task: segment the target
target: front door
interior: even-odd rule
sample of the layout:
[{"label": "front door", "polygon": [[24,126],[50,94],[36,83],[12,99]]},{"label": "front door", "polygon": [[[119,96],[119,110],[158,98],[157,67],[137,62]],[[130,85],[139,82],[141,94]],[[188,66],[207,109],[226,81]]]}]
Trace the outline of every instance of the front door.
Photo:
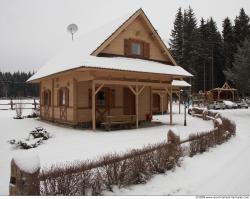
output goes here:
[{"label": "front door", "polygon": [[124,115],[135,115],[135,96],[130,89],[126,87],[125,89],[124,87],[123,94],[123,103],[124,111]]},{"label": "front door", "polygon": [[154,93],[153,96],[153,113],[156,114],[160,112],[160,96],[158,94]]}]

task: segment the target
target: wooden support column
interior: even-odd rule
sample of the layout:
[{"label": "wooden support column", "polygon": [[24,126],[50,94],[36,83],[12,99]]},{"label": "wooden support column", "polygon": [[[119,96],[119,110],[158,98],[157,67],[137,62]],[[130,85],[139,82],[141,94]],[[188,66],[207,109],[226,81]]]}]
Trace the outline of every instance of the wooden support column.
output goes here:
[{"label": "wooden support column", "polygon": [[95,83],[96,82],[92,81],[92,130],[95,131],[96,129],[96,114],[95,116],[96,112],[96,108],[95,105],[96,107],[95,100]]},{"label": "wooden support column", "polygon": [[180,91],[178,95],[179,101],[179,114],[181,113],[180,109],[181,110],[180,108],[181,102],[180,103],[181,98],[180,95]]},{"label": "wooden support column", "polygon": [[163,109],[165,108],[163,108],[164,102],[163,104],[164,94],[160,93],[159,96],[160,96],[161,110],[162,116],[164,111]]},{"label": "wooden support column", "polygon": [[142,86],[139,90],[139,86],[137,85],[136,84],[135,89],[130,85],[128,85],[129,89],[135,94],[135,104],[136,108],[135,106],[136,112],[136,128],[140,127],[139,126],[139,107],[138,109],[139,103],[139,96],[145,87],[146,86]]},{"label": "wooden support column", "polygon": [[166,112],[168,115],[169,111],[169,98],[168,93],[166,96],[167,100]]},{"label": "wooden support column", "polygon": [[77,93],[77,89],[78,83],[77,85],[77,81],[74,77],[73,82],[73,120],[74,124],[78,124],[78,115],[77,111],[79,110],[77,108],[78,104]]},{"label": "wooden support column", "polygon": [[172,87],[171,85],[170,92],[170,125],[174,124],[173,123],[172,116]]},{"label": "wooden support column", "polygon": [[138,102],[138,96],[139,98],[138,89],[138,85],[136,85],[136,92],[135,90],[136,94],[135,96],[136,98],[136,128],[140,127],[139,126],[139,115]]},{"label": "wooden support column", "polygon": [[54,83],[54,77],[52,80],[52,88],[51,97],[51,101],[52,115],[52,119],[54,122],[54,110],[55,112],[54,108],[55,110],[54,98],[55,98],[54,94],[54,90],[55,84],[54,86],[55,81]]},{"label": "wooden support column", "polygon": [[150,85],[150,114],[152,117],[152,107],[153,105],[152,100],[153,102],[152,97],[152,87]]}]

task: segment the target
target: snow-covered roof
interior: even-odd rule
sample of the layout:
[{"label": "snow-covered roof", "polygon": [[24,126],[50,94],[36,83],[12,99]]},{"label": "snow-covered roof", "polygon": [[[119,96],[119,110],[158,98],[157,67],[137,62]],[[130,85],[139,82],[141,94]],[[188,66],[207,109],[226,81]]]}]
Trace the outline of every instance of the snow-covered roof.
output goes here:
[{"label": "snow-covered roof", "polygon": [[172,66],[151,61],[142,60],[131,58],[122,58],[118,57],[114,58],[108,58],[92,56],[91,54],[111,36],[120,27],[134,15],[130,12],[122,17],[107,24],[76,39],[65,49],[37,71],[37,73],[31,77],[28,81],[33,81],[50,75],[69,70],[75,69],[81,67],[86,67],[108,69],[120,70],[142,72],[146,72],[164,74],[178,75],[183,76],[193,76],[179,66]]},{"label": "snow-covered roof", "polygon": [[116,57],[104,57],[87,56],[80,60],[76,59],[71,61],[67,60],[66,61],[67,57],[62,61],[62,65],[57,65],[53,63],[49,63],[43,67],[27,81],[30,81],[63,71],[66,71],[71,69],[83,67],[88,68],[109,69],[126,71],[141,72],[161,74],[175,75],[180,76],[192,76],[191,74],[179,66],[173,66],[164,64],[157,62],[139,59],[134,58]]},{"label": "snow-covered roof", "polygon": [[191,85],[185,81],[183,80],[173,80],[172,82],[172,86],[185,87],[190,87]]}]

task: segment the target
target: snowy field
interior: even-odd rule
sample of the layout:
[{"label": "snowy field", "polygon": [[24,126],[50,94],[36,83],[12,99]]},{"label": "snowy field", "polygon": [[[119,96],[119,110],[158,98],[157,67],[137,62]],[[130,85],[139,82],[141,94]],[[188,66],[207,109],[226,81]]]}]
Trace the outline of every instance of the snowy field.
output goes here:
[{"label": "snowy field", "polygon": [[[93,132],[89,130],[80,130],[59,126],[49,123],[42,122],[37,119],[32,119],[14,120],[15,111],[8,110],[6,111],[0,111],[1,131],[0,129],[0,175],[1,179],[0,184],[0,195],[8,195],[8,188],[10,173],[10,162],[12,157],[28,151],[13,148],[7,141],[11,139],[27,138],[29,132],[35,127],[42,126],[54,136],[37,148],[28,150],[30,152],[37,153],[40,157],[42,167],[47,167],[53,164],[57,163],[77,160],[92,159],[104,154],[114,152],[123,152],[130,149],[136,148],[140,148],[146,145],[161,142],[166,140],[167,132],[170,127],[168,124],[169,120],[169,115],[155,116],[154,119],[165,123],[161,126],[140,129],[113,131],[109,132],[103,131],[99,131]],[[211,150],[212,151],[192,158],[186,157],[183,161],[181,168],[177,168],[175,172],[169,172],[165,175],[160,175],[156,176],[145,185],[132,186],[128,189],[117,190],[113,193],[104,193],[109,195],[113,194],[118,195],[147,195],[188,194],[213,194],[218,193],[225,194],[230,193],[245,194],[250,193],[248,186],[250,183],[250,137],[248,133],[247,127],[250,117],[250,110],[233,110],[229,111],[222,111],[224,115],[238,122],[237,136],[227,143]],[[204,121],[187,115],[188,127],[183,127],[183,114],[179,115],[177,109],[177,104],[174,107],[173,125],[178,131],[182,139],[186,138],[190,133],[212,129],[213,126],[211,121]],[[31,110],[25,110],[24,115],[30,114]]]}]

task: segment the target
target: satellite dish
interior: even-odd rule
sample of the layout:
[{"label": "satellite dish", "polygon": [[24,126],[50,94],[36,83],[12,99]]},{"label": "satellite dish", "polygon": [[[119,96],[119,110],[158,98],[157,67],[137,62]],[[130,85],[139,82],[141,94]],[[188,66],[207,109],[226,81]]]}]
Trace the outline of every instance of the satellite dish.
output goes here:
[{"label": "satellite dish", "polygon": [[73,40],[73,36],[78,30],[78,26],[75,24],[71,24],[67,26],[67,30],[72,36],[72,42]]}]

